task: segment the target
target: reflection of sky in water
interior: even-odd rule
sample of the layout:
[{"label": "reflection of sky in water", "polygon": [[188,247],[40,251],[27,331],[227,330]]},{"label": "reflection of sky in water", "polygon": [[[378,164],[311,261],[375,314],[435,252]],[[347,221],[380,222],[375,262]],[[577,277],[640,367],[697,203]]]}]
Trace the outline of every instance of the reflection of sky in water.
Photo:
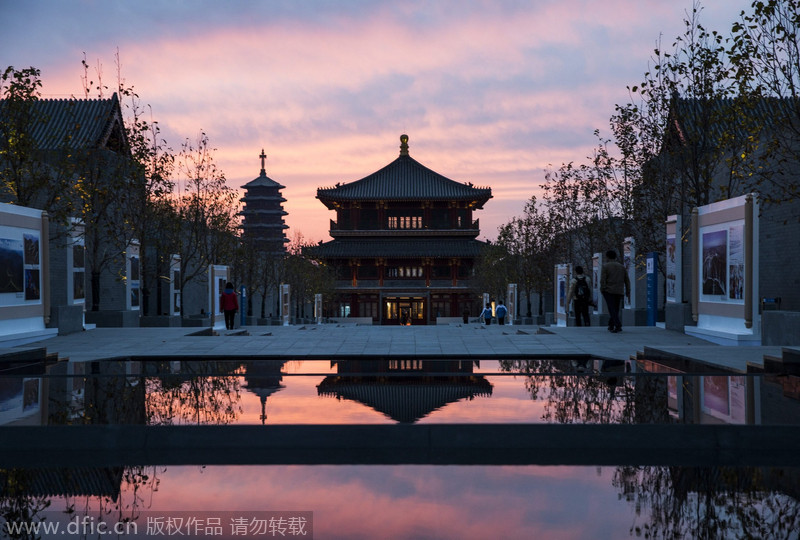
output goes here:
[{"label": "reflection of sky in water", "polygon": [[[481,361],[480,366],[475,368],[475,374],[483,374],[492,386],[491,396],[479,395],[471,399],[461,399],[438,408],[419,420],[418,423],[505,422],[541,422],[544,404],[542,398],[549,396],[544,389],[537,400],[531,400],[531,394],[525,384],[526,377],[521,375],[491,376],[501,371],[497,361]],[[395,423],[392,419],[367,405],[353,400],[319,395],[317,388],[323,378],[315,375],[303,376],[284,376],[281,381],[284,387],[268,396],[266,404],[267,423],[276,424],[312,423],[327,424],[354,423],[363,424]],[[241,397],[242,413],[236,423],[252,424],[260,423],[261,403],[253,392],[243,390]],[[329,367],[328,361],[287,362],[283,373],[305,374],[336,373],[336,367]]]},{"label": "reflection of sky in water", "polygon": [[[316,388],[322,378],[311,376],[297,377],[283,377],[285,387],[269,396],[266,403],[267,423],[277,424],[308,423],[330,424],[349,423],[370,424],[395,422],[391,419],[361,402],[329,396],[319,396]],[[433,411],[418,422],[501,422],[534,421],[542,415],[536,413],[541,407],[540,403],[532,401],[530,395],[519,378],[505,377],[487,377],[493,386],[492,396],[478,396],[471,400],[463,399]],[[257,396],[250,392],[242,392],[241,404],[243,412],[237,423],[260,423],[261,404]]]},{"label": "reflection of sky in water", "polygon": [[[436,423],[568,423],[669,422],[664,375],[622,374],[624,367],[599,361],[581,362],[566,359],[537,362],[513,361],[481,361],[479,365],[446,362],[429,366],[422,371],[379,372],[380,367],[362,366],[357,374],[350,373],[351,366],[322,361],[288,362],[252,369],[237,363],[218,365],[206,375],[186,375],[187,366],[175,361],[158,376],[144,376],[144,386],[126,386],[140,379],[129,375],[121,383],[119,378],[100,375],[93,384],[94,390],[79,400],[69,392],[57,395],[67,399],[49,399],[49,413],[56,424],[64,414],[74,419],[86,413],[86,407],[102,406],[109,414],[100,423],[146,423],[153,425],[236,424],[392,424],[397,422]],[[68,390],[83,379],[54,377],[50,382],[51,392],[63,385]],[[127,373],[125,366],[108,363],[112,372]],[[16,383],[15,392],[19,394],[19,379],[0,379]],[[0,408],[9,406],[8,397],[0,400]],[[146,364],[145,373],[151,372],[156,364]],[[636,416],[630,416],[635,401]],[[87,421],[94,421],[89,413]]]},{"label": "reflection of sky in water", "polygon": [[[618,499],[616,490],[612,485],[613,468],[576,467],[394,466],[242,466],[210,467],[181,466],[162,469],[157,474],[160,480],[158,492],[141,494],[153,504],[148,510],[201,512],[207,510],[313,511],[315,538],[326,539],[408,539],[427,538],[450,539],[491,538],[627,538],[633,512],[630,505]],[[63,503],[55,502],[53,510],[63,507]]]},{"label": "reflection of sky in water", "polygon": [[[77,511],[77,517],[98,516],[102,506],[104,519],[125,519],[144,511],[149,515],[168,515],[172,512],[187,512],[201,520],[205,512],[313,512],[314,537],[322,539],[539,539],[614,539],[644,536],[633,531],[657,524],[662,529],[651,537],[712,538],[746,537],[797,538],[800,530],[800,507],[794,497],[800,469],[733,469],[662,467],[480,466],[317,466],[175,466],[144,469],[148,479],[134,487],[124,482],[117,503],[86,496],[52,500],[47,519],[67,521],[60,512],[68,505]],[[717,521],[724,514],[728,523]]]},{"label": "reflection of sky in water", "polygon": [[[130,423],[155,425],[238,424],[336,424],[369,425],[413,422],[421,424],[614,423],[671,423],[677,418],[690,424],[713,421],[702,414],[696,418],[691,407],[703,407],[725,412],[736,402],[737,419],[725,418],[728,422],[741,423],[746,411],[758,405],[741,390],[734,395],[719,394],[720,405],[709,403],[712,394],[707,387],[703,403],[702,387],[686,392],[687,400],[679,411],[675,394],[669,403],[664,373],[624,373],[624,363],[566,360],[482,362],[478,365],[460,362],[429,365],[423,370],[380,372],[380,365],[358,366],[359,372],[352,373],[353,365],[323,361],[288,362],[251,368],[239,363],[218,364],[205,375],[185,374],[197,365],[175,362],[160,367],[165,371],[154,377],[156,364],[144,363],[143,379],[131,374],[125,364],[104,363],[109,373],[89,376],[91,392],[77,394],[73,391],[83,387],[83,378],[54,374],[49,380],[48,408],[35,421],[56,424],[68,418],[77,423]],[[19,402],[21,379],[0,377],[0,422],[8,424],[24,417]],[[793,400],[787,398],[778,408],[764,409],[760,422],[769,423],[774,416],[784,423],[798,423]],[[748,377],[757,388],[780,388],[783,379]],[[38,384],[30,383],[30,403],[38,402],[41,393]],[[99,419],[91,414],[98,407],[107,413]],[[640,370],[656,369],[651,362],[643,361]],[[689,399],[696,394],[700,401]],[[116,373],[125,377],[107,376]]]}]

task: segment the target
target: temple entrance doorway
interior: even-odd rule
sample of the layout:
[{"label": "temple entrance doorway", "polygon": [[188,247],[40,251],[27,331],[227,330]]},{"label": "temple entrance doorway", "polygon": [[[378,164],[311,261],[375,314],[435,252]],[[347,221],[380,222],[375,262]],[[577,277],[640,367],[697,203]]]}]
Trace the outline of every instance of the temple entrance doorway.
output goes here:
[{"label": "temple entrance doorway", "polygon": [[383,324],[390,325],[423,325],[427,324],[426,311],[426,297],[384,297],[384,311]]}]

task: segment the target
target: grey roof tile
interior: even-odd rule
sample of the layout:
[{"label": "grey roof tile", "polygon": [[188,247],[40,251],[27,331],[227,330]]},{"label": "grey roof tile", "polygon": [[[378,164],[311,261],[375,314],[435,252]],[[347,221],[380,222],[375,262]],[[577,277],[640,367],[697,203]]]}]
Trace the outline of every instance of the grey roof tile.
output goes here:
[{"label": "grey roof tile", "polygon": [[259,187],[272,187],[282,189],[286,187],[268,177],[266,174],[265,170],[262,169],[260,174],[261,175],[245,185],[241,188],[248,189]]},{"label": "grey roof tile", "polygon": [[[50,150],[69,148],[96,148],[104,146],[115,127],[119,130],[124,138],[121,111],[116,92],[108,99],[42,99],[30,102],[31,121],[30,125],[31,133],[39,149]],[[6,115],[8,104],[7,100],[0,100],[0,116]]]},{"label": "grey roof tile", "polygon": [[316,197],[324,202],[329,201],[417,201],[421,200],[476,201],[481,206],[492,196],[490,187],[476,187],[469,183],[456,182],[428,168],[409,156],[407,150],[396,159],[381,169],[359,180],[350,183],[338,184],[332,187],[318,188]]}]

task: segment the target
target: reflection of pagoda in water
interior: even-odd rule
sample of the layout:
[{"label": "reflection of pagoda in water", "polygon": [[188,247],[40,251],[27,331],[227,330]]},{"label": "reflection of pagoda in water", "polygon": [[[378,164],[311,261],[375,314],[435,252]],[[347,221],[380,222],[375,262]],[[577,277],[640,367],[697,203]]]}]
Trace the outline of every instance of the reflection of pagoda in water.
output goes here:
[{"label": "reflection of pagoda in water", "polygon": [[284,362],[266,361],[252,362],[246,364],[245,387],[251,392],[259,396],[261,404],[261,413],[260,418],[263,425],[267,419],[266,408],[266,402],[268,397],[286,386],[281,384],[282,376],[281,372]]},{"label": "reflection of pagoda in water", "polygon": [[385,360],[359,360],[333,361],[339,374],[327,376],[317,387],[319,395],[351,400],[364,404],[400,423],[413,423],[450,403],[465,399],[492,396],[492,385],[482,376],[473,375],[473,367],[479,367],[479,361],[400,359]]}]

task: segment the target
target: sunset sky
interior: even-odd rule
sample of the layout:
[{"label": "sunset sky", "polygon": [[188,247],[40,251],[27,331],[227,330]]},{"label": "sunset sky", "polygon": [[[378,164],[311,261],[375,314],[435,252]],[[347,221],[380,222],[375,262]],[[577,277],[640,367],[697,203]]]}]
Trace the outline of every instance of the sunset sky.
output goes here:
[{"label": "sunset sky", "polygon": [[[483,238],[495,238],[498,226],[521,212],[524,202],[537,191],[547,166],[586,159],[595,144],[594,129],[608,135],[608,121],[616,104],[630,101],[626,86],[640,83],[660,34],[666,48],[683,30],[683,20],[692,0],[559,0],[468,2],[454,1],[200,1],[0,0],[0,68],[36,66],[42,72],[44,98],[83,97],[81,60],[85,57],[92,67],[89,76],[96,81],[99,64],[105,85],[117,87],[115,52],[119,50],[122,80],[135,88],[175,151],[185,139],[196,140],[201,130],[207,133],[230,186],[238,188],[258,176],[262,146],[268,155],[267,175],[284,185],[289,235],[300,233],[309,241],[328,239],[328,220],[335,217],[315,197],[317,187],[358,180],[397,158],[400,134],[408,133],[411,157],[453,180],[491,187],[494,196],[478,214]],[[705,0],[700,22],[727,35],[731,24],[751,0]]]}]

